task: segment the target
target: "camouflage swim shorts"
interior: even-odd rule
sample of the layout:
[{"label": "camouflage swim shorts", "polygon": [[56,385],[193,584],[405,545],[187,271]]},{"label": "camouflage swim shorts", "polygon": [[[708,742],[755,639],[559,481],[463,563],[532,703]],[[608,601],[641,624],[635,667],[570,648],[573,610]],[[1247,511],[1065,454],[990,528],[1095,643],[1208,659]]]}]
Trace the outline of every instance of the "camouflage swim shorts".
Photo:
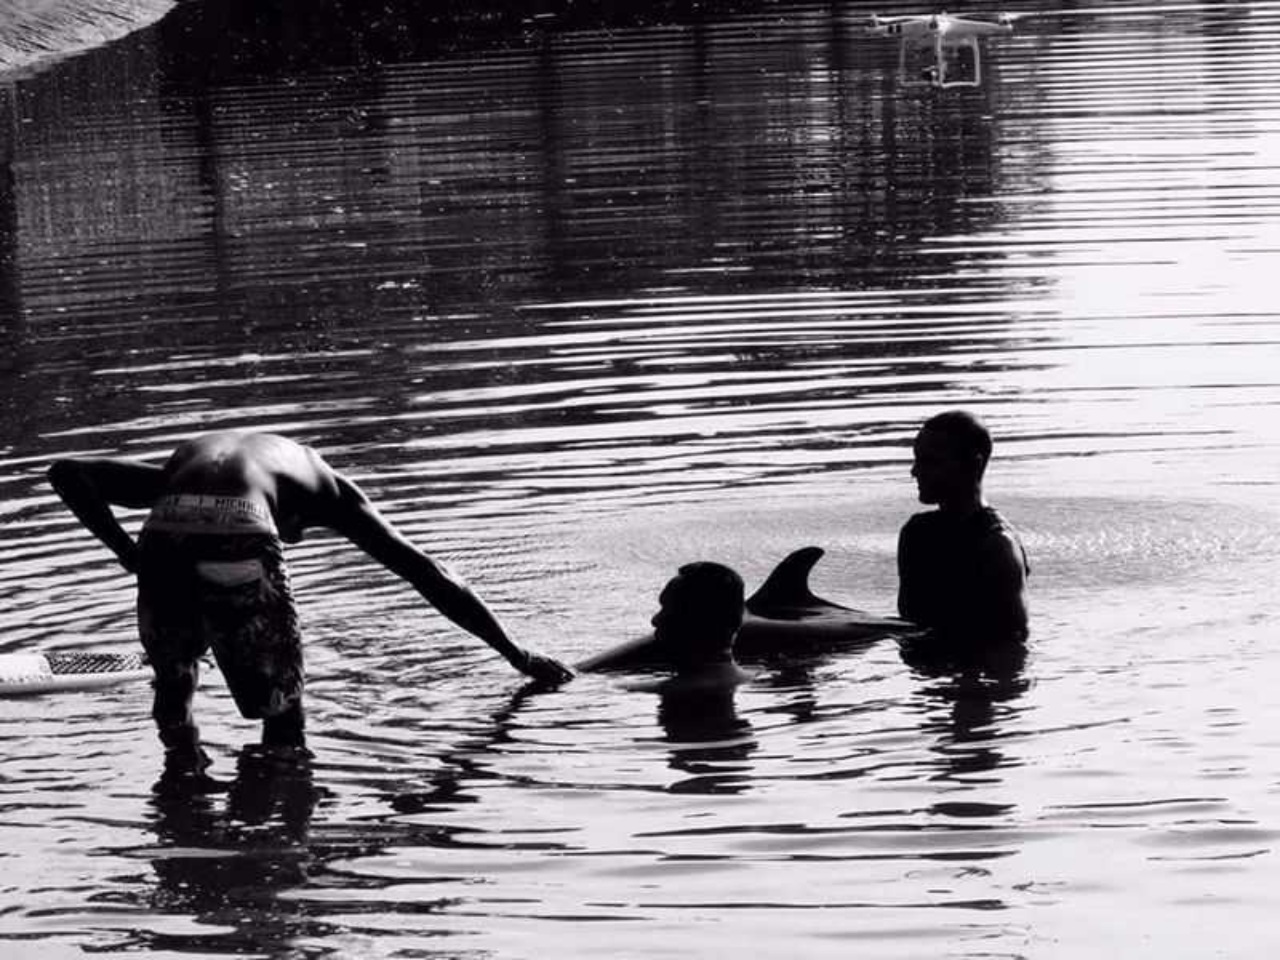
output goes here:
[{"label": "camouflage swim shorts", "polygon": [[164,498],[153,510],[139,539],[138,614],[140,637],[160,683],[195,677],[199,657],[212,650],[242,717],[258,719],[282,714],[300,703],[304,685],[300,632],[280,540],[266,508],[243,498],[180,495]]}]

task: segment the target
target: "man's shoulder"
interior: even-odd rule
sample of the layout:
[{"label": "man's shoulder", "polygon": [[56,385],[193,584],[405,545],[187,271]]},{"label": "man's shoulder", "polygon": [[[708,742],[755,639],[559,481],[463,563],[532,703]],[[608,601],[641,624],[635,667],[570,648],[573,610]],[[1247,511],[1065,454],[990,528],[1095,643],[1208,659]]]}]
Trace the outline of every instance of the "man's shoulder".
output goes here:
[{"label": "man's shoulder", "polygon": [[993,507],[986,506],[962,519],[950,517],[939,510],[924,511],[913,514],[904,524],[900,532],[900,539],[908,541],[939,541],[957,547],[964,546],[968,549],[980,550],[988,546],[995,550],[1008,549],[1022,553],[1021,540],[1015,527],[1010,523]]},{"label": "man's shoulder", "polygon": [[936,509],[914,513],[904,524],[899,531],[899,546],[908,544],[917,546],[941,542],[949,538],[949,532],[941,511]]},{"label": "man's shoulder", "polygon": [[987,506],[982,511],[983,516],[982,529],[988,535],[1010,541],[1016,544],[1021,542],[1017,527],[1002,514],[993,507]]},{"label": "man's shoulder", "polygon": [[278,478],[290,480],[307,488],[315,487],[318,481],[327,480],[334,472],[313,447],[279,434],[255,433],[242,435],[240,442],[241,448],[245,454],[255,465]]},{"label": "man's shoulder", "polygon": [[979,512],[980,515],[987,524],[994,528],[1012,529],[1012,526],[1005,516],[996,508],[988,504],[983,506]]},{"label": "man's shoulder", "polygon": [[992,508],[988,507],[984,509],[989,515],[979,545],[981,553],[988,562],[995,562],[1006,566],[1019,568],[1024,574],[1030,570],[1026,552],[1016,528]]},{"label": "man's shoulder", "polygon": [[307,457],[312,451],[308,445],[281,434],[254,432],[239,434],[237,439],[243,450],[262,457],[277,457],[282,458]]},{"label": "man's shoulder", "polygon": [[941,517],[941,511],[935,510],[923,511],[912,514],[903,525],[902,530],[904,534],[924,531],[936,528]]},{"label": "man's shoulder", "polygon": [[989,505],[985,505],[971,517],[968,525],[970,533],[979,540],[1008,540],[1016,543],[1019,539],[1016,527],[1001,513],[995,508]]}]

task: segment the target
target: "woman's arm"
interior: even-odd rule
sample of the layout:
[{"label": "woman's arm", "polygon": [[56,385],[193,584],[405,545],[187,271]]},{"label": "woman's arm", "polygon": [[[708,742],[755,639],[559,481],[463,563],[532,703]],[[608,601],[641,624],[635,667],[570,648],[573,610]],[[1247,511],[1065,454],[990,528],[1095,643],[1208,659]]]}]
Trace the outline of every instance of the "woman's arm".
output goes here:
[{"label": "woman's arm", "polygon": [[126,571],[137,572],[137,544],[123,529],[111,509],[112,505],[136,508],[150,507],[164,491],[164,472],[161,467],[125,460],[98,458],[56,460],[48,469],[48,478],[55,491],[78,519],[115,554]]}]

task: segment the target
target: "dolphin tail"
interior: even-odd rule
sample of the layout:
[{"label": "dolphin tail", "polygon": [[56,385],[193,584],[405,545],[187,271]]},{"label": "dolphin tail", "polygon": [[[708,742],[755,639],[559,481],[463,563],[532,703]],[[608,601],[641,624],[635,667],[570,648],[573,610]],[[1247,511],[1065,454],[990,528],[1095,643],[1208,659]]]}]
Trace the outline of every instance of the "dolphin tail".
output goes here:
[{"label": "dolphin tail", "polygon": [[794,551],[781,561],[758,590],[746,602],[747,611],[759,616],[766,616],[769,609],[801,607],[818,603],[826,603],[812,593],[808,581],[812,569],[824,554],[824,549],[814,546],[807,546]]}]

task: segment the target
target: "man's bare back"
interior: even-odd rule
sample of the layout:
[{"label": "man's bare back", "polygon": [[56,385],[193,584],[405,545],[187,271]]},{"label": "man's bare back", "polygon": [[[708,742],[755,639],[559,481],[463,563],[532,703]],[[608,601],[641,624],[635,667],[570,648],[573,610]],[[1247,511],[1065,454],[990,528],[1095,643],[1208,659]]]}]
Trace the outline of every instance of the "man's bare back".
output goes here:
[{"label": "man's bare back", "polygon": [[300,541],[306,527],[332,527],[342,508],[342,487],[348,484],[313,449],[278,435],[264,434],[215,433],[182,443],[163,467],[165,492],[244,496],[262,503],[273,514],[283,540],[293,543]]}]

